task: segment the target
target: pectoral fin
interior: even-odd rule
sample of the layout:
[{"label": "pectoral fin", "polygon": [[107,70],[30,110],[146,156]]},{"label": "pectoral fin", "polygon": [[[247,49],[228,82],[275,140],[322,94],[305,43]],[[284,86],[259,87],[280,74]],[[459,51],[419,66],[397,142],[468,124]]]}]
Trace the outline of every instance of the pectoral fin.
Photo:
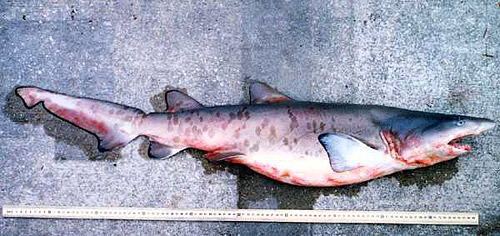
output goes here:
[{"label": "pectoral fin", "polygon": [[371,164],[371,160],[380,156],[380,152],[368,146],[362,142],[348,135],[337,133],[326,133],[320,135],[318,138],[328,154],[330,161],[330,165],[335,172],[343,172],[348,171]]}]

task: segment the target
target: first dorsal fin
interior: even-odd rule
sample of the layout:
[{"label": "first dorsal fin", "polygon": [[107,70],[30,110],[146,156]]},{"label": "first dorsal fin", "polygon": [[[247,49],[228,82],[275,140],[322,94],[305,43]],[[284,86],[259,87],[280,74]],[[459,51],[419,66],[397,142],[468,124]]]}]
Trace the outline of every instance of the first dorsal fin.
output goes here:
[{"label": "first dorsal fin", "polygon": [[348,135],[337,133],[326,133],[320,135],[318,138],[328,154],[330,161],[331,168],[336,172],[343,172],[353,170],[360,167],[367,166],[371,166],[378,163],[382,159],[380,151],[373,149],[357,139]]},{"label": "first dorsal fin", "polygon": [[250,85],[250,99],[252,104],[256,104],[277,103],[291,100],[289,97],[284,95],[266,84],[261,82],[253,81]]},{"label": "first dorsal fin", "polygon": [[176,90],[171,90],[167,92],[166,92],[165,96],[167,105],[167,111],[170,112],[174,112],[201,108],[204,106],[197,102],[196,100],[185,94]]}]

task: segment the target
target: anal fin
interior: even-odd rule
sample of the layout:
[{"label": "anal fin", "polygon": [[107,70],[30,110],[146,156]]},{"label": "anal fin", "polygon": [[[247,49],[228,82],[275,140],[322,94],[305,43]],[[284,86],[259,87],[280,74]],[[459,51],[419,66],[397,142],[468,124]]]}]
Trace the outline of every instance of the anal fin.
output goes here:
[{"label": "anal fin", "polygon": [[150,145],[148,149],[148,156],[153,159],[163,159],[168,158],[174,155],[183,150],[183,149],[178,148],[174,148],[170,146],[158,143],[159,142],[150,141]]}]

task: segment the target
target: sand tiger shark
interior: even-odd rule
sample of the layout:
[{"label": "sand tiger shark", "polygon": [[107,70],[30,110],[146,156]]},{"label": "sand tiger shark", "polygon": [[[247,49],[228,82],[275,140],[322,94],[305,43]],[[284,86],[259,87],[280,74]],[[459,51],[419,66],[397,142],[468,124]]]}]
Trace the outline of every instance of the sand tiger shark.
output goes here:
[{"label": "sand tiger shark", "polygon": [[493,128],[496,124],[492,120],[465,116],[423,112],[375,105],[337,104],[297,101],[260,82],[250,82],[250,104],[206,107],[182,92],[175,90],[166,92],[167,111],[146,113],[136,108],[96,99],[76,97],[29,86],[16,88],[16,92],[23,100],[28,109],[40,103],[48,112],[96,136],[99,151],[107,151],[122,147],[139,136],[147,137],[150,142],[148,154],[151,158],[162,159],[170,157],[187,148],[193,148],[205,151],[204,157],[212,161],[224,161],[246,165],[253,170],[272,179],[293,185],[306,186],[338,186],[363,182],[399,171],[427,166],[451,159],[469,152],[472,147],[458,142],[462,138],[477,135]]}]

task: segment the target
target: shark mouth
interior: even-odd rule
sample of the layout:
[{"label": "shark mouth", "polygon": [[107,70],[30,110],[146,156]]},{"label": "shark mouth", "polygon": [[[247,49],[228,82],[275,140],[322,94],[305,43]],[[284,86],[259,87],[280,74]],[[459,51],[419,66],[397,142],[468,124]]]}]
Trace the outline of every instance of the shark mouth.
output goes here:
[{"label": "shark mouth", "polygon": [[469,151],[471,150],[471,146],[469,144],[465,143],[462,142],[467,141],[471,140],[467,138],[471,137],[475,135],[470,134],[472,135],[467,135],[459,137],[458,137],[454,139],[449,142],[448,141],[448,145],[452,146],[454,148],[459,149],[465,151]]}]

